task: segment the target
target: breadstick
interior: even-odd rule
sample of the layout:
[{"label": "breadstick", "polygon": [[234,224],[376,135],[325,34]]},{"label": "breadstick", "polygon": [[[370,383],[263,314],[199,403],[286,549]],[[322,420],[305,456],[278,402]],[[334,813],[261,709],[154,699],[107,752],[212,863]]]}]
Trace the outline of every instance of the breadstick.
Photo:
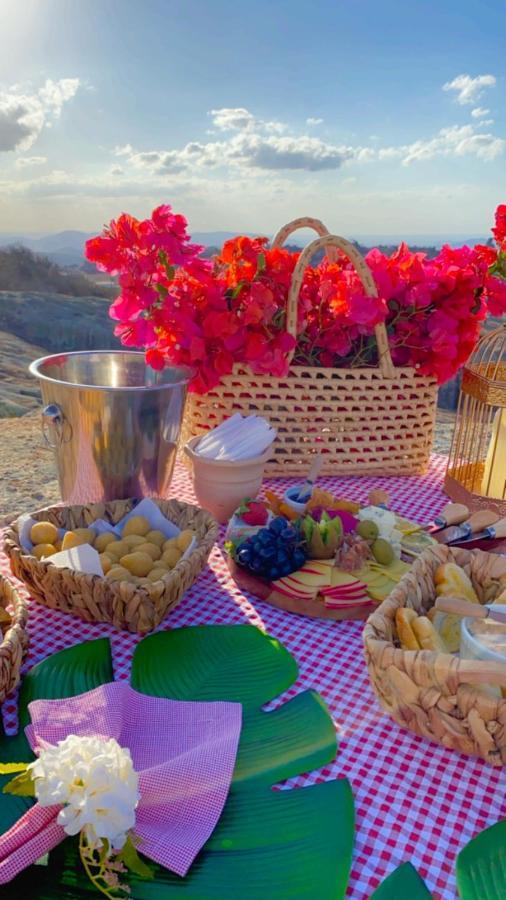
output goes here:
[{"label": "breadstick", "polygon": [[445,644],[429,619],[425,615],[414,619],[411,624],[414,633],[421,647],[428,650],[435,650],[441,652],[448,652]]},{"label": "breadstick", "polygon": [[421,646],[416,637],[412,627],[412,623],[417,617],[414,610],[407,608],[400,608],[396,610],[395,618],[398,636],[401,644],[402,649],[409,650],[420,650]]}]

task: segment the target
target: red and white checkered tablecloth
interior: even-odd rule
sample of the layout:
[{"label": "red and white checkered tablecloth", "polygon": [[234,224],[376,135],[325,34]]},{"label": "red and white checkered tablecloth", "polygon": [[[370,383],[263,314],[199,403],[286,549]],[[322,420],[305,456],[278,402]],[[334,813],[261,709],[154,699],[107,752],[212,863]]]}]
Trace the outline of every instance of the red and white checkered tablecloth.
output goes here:
[{"label": "red and white checkered tablecloth", "polygon": [[[454,870],[456,854],[475,834],[506,816],[505,772],[436,745],[401,729],[382,712],[371,690],[363,657],[360,623],[314,620],[282,612],[240,591],[230,579],[221,548],[214,547],[209,565],[161,627],[167,629],[186,625],[250,622],[282,641],[298,661],[301,675],[287,697],[310,687],[320,692],[327,702],[339,733],[340,747],[336,760],[326,768],[289,780],[286,787],[300,787],[337,777],[349,777],[356,805],[356,838],[348,897],[364,900],[392,870],[405,860],[412,860],[436,898],[443,900],[456,897]],[[105,625],[90,625],[32,602],[30,610],[30,648],[25,669],[51,654],[80,641],[106,636],[111,638],[116,678],[127,679],[137,637]],[[424,478],[322,478],[322,485],[348,498],[364,502],[371,488],[387,488],[396,512],[419,521],[428,521],[447,501],[441,490],[445,459],[433,457],[430,472]],[[172,494],[180,499],[195,502],[186,469],[178,467],[172,483]],[[14,697],[4,704],[4,721],[10,731],[15,723],[16,706]],[[9,576],[8,561],[0,554],[0,572]],[[291,482],[278,480],[272,486],[279,491]]]}]

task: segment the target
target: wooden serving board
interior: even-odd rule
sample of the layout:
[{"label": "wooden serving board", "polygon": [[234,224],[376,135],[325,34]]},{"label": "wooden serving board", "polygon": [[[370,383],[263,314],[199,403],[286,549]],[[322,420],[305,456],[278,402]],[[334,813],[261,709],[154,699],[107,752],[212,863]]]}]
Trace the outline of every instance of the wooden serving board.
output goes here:
[{"label": "wooden serving board", "polygon": [[301,600],[294,598],[290,598],[273,590],[272,585],[260,578],[255,576],[236,564],[229,556],[226,561],[230,572],[239,588],[257,597],[273,606],[289,612],[310,617],[337,621],[344,620],[365,620],[378,605],[373,601],[344,609],[333,609],[325,606],[323,600],[316,599]]}]

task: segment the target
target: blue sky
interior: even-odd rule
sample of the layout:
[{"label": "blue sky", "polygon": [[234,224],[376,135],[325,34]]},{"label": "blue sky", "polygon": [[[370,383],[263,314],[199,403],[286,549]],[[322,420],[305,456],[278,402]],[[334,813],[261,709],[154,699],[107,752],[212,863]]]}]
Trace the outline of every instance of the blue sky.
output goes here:
[{"label": "blue sky", "polygon": [[255,4],[236,0],[22,0],[0,0],[0,231],[46,232],[67,228],[94,230],[123,210],[144,216],[159,202],[168,202],[188,216],[192,230],[240,230],[270,232],[286,220],[305,214],[322,217],[331,229],[346,234],[480,234],[488,231],[496,204],[506,200],[506,4],[501,0],[342,2],[338,0],[256,0]]}]

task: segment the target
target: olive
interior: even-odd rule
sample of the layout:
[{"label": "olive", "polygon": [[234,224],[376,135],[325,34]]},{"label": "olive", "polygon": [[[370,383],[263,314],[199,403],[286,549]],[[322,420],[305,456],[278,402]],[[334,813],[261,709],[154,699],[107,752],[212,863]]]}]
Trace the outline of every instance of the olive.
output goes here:
[{"label": "olive", "polygon": [[379,537],[372,545],[372,552],[377,562],[382,565],[387,566],[391,564],[395,557],[393,548],[387,541]]},{"label": "olive", "polygon": [[366,540],[370,540],[375,541],[378,537],[379,532],[377,524],[371,520],[364,520],[359,523],[356,530],[359,535]]}]

